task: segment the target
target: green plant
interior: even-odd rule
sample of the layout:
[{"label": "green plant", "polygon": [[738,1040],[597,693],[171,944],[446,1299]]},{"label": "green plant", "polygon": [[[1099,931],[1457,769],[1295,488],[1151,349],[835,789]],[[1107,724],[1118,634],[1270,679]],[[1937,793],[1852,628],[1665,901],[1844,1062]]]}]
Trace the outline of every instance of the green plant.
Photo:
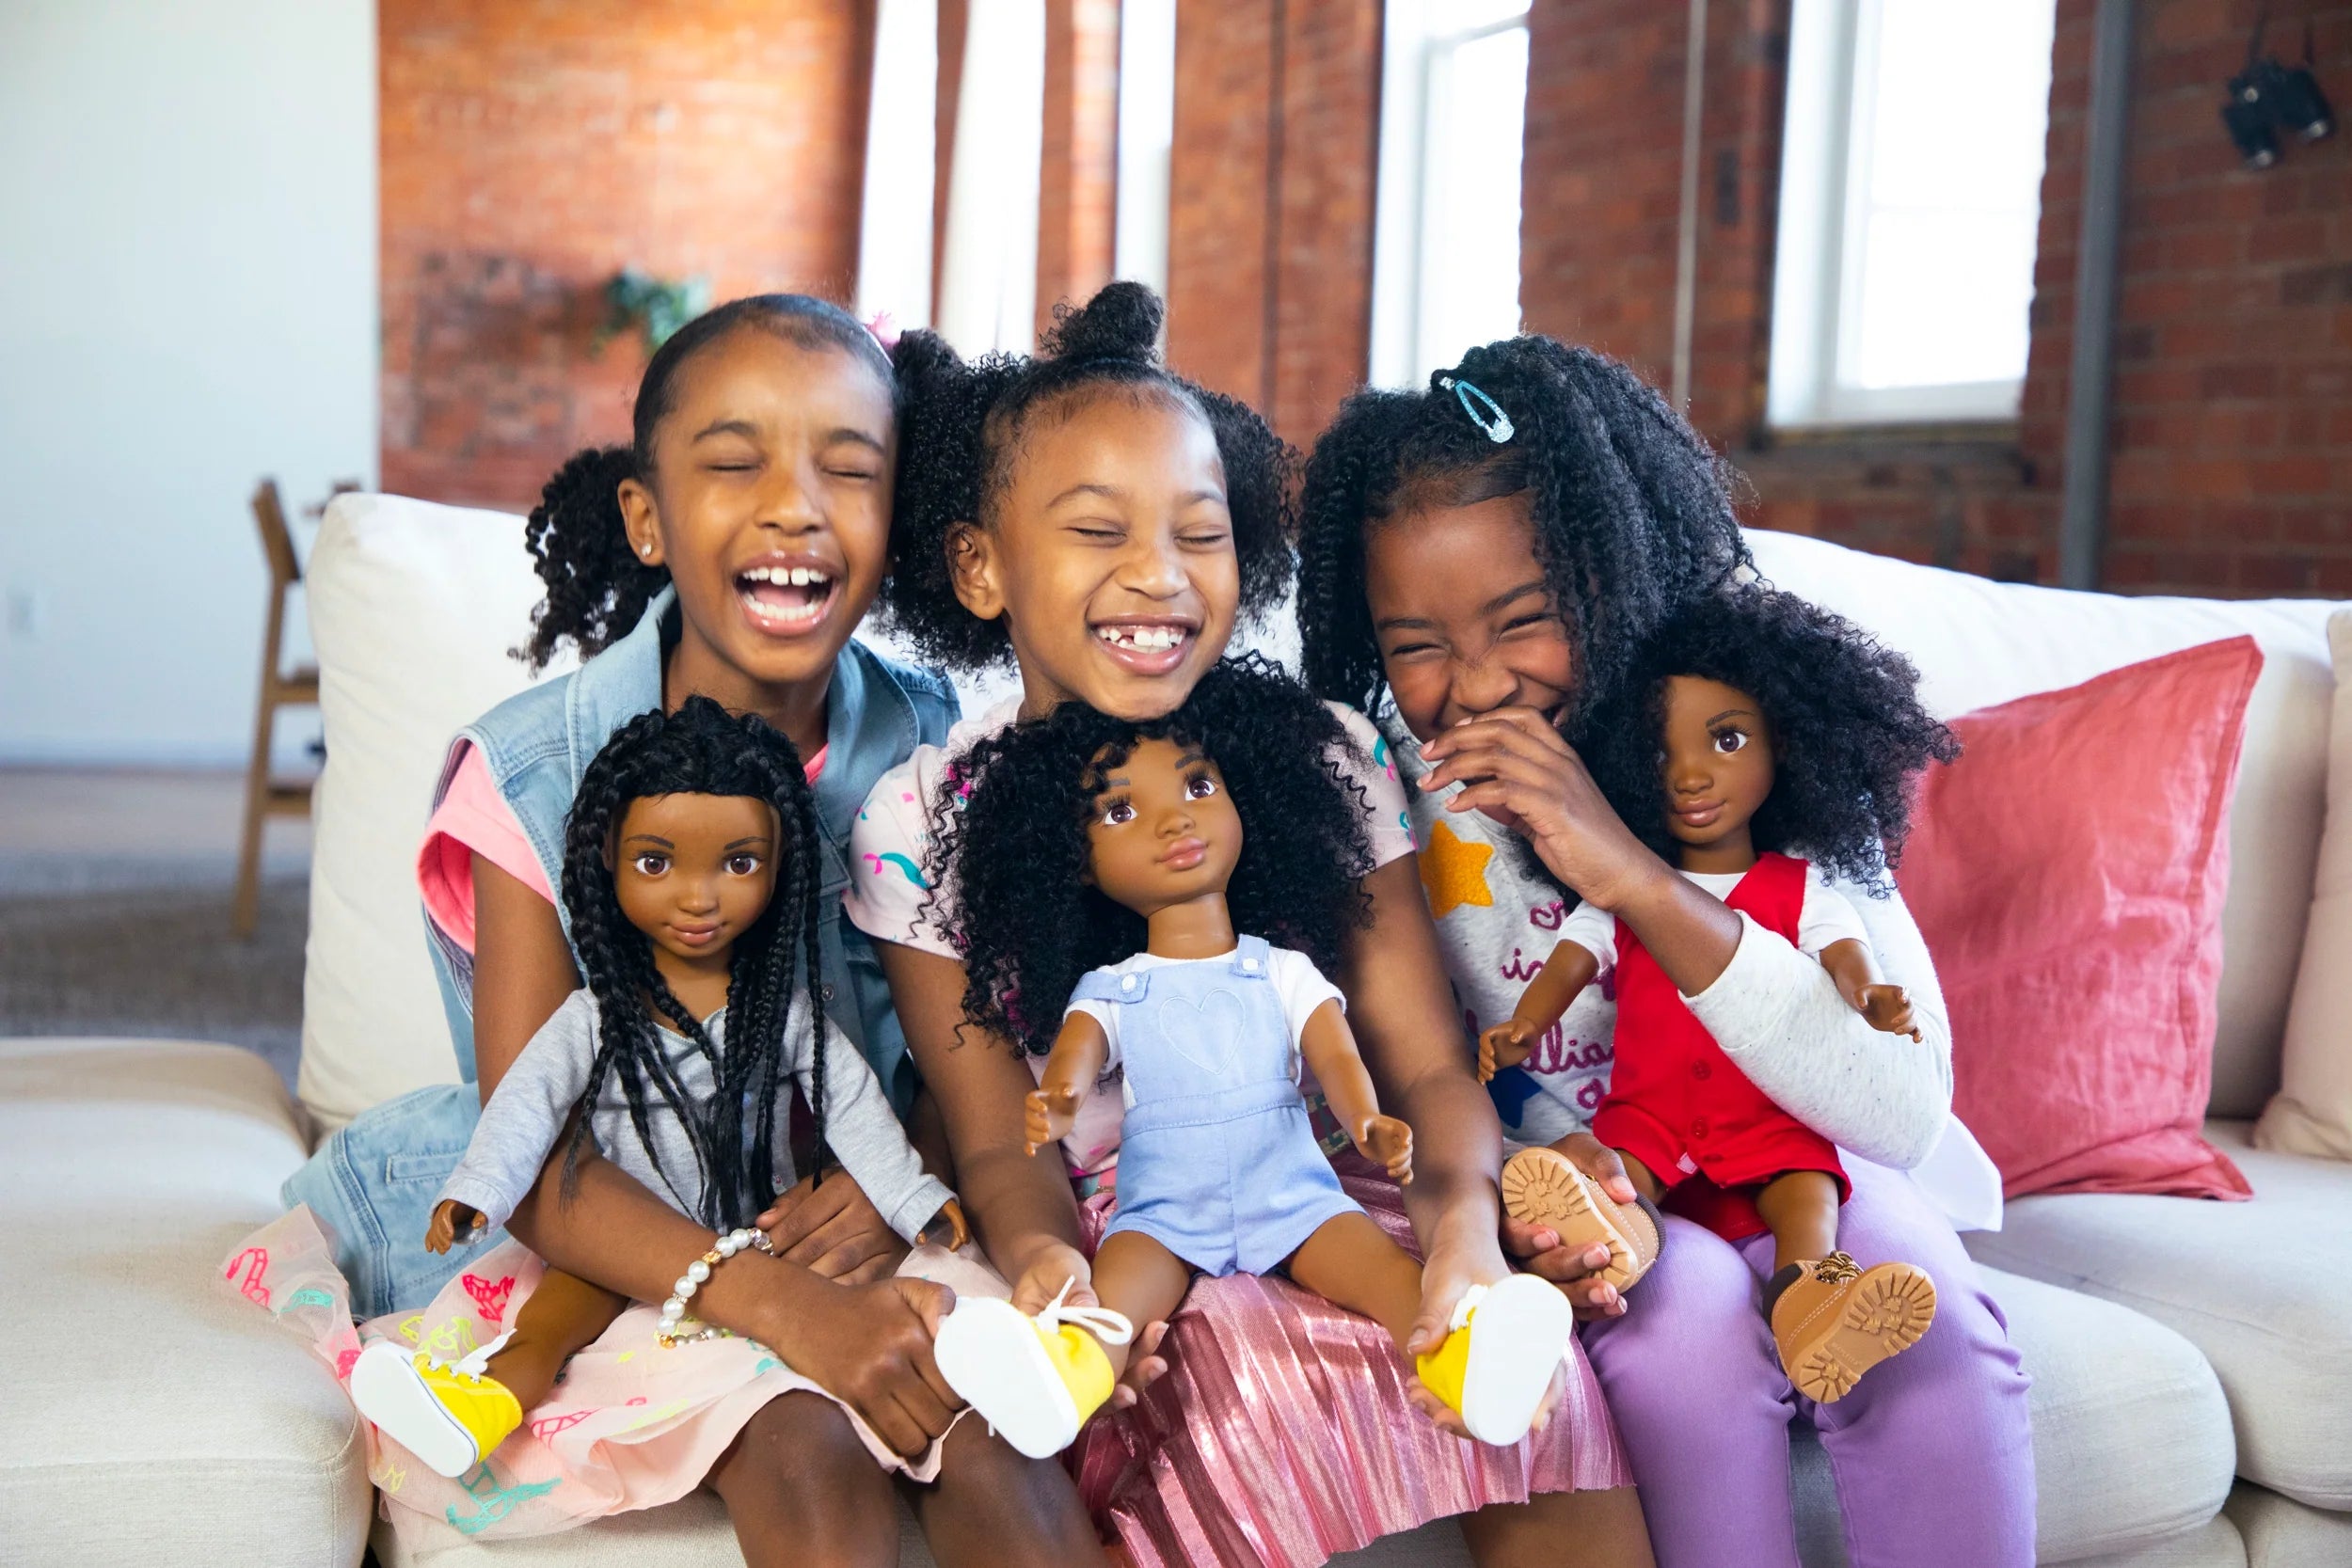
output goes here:
[{"label": "green plant", "polygon": [[592,349],[599,353],[612,339],[633,329],[641,331],[648,353],[658,350],[676,331],[709,307],[710,280],[698,277],[678,280],[659,278],[634,266],[623,268],[607,282],[602,290],[608,311],[594,339]]}]

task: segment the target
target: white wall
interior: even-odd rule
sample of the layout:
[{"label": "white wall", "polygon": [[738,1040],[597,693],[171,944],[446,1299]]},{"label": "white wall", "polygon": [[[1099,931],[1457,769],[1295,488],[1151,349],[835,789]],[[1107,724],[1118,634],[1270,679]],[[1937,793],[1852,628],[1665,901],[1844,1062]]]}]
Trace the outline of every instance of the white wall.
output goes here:
[{"label": "white wall", "polygon": [[337,476],[373,481],[377,437],[376,81],[373,0],[0,0],[0,762],[234,763],[249,744],[267,576],[246,502],[258,477],[275,473],[295,515]]}]

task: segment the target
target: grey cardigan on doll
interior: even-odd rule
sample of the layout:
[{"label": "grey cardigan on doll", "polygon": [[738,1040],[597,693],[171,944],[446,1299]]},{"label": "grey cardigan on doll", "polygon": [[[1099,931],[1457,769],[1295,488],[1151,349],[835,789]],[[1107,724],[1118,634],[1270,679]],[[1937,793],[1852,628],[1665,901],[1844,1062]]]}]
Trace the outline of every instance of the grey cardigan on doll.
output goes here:
[{"label": "grey cardigan on doll", "polygon": [[[464,1157],[437,1196],[481,1212],[490,1230],[502,1227],[531,1190],[585,1088],[597,1043],[599,1012],[593,994],[584,988],[572,993],[526,1045],[485,1105]],[[826,1145],[896,1232],[914,1243],[954,1194],[924,1171],[870,1065],[826,1020]],[[691,1217],[700,1212],[703,1185],[691,1145],[674,1110],[651,1098],[646,1107],[651,1144],[641,1138],[618,1084],[610,1083],[590,1118],[591,1134],[603,1156]],[[687,1099],[703,1099],[717,1093],[712,1064],[686,1037],[660,1027],[660,1042]],[[813,1102],[813,1037],[803,1009],[797,1009],[787,1028],[791,1077]],[[782,1192],[798,1180],[787,1138],[775,1139],[775,1189]],[[723,1007],[702,1024],[715,1046],[723,1043]],[[778,1106],[777,1125],[784,1126],[789,1106]]]}]

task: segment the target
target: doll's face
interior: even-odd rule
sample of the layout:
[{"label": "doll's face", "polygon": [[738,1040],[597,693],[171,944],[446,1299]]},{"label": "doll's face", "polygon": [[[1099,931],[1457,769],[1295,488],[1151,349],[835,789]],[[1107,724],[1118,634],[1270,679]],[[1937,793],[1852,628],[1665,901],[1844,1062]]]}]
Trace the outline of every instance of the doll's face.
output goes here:
[{"label": "doll's face", "polygon": [[1092,880],[1109,898],[1147,917],[1161,909],[1225,892],[1244,843],[1241,822],[1218,768],[1197,749],[1157,738],[1138,744],[1122,765],[1110,768],[1104,790],[1096,799],[1089,830]]},{"label": "doll's face", "polygon": [[1745,691],[1702,676],[1672,676],[1665,684],[1661,768],[1668,800],[1668,829],[1673,837],[1689,847],[1708,848],[1733,841],[1745,845],[1749,822],[1772,792],[1776,764],[1769,727],[1756,701]]},{"label": "doll's face", "polygon": [[1009,480],[987,526],[960,528],[948,544],[958,597],[977,617],[1006,619],[1025,687],[1025,713],[1036,715],[1072,699],[1125,721],[1156,718],[1177,707],[1227,646],[1239,610],[1240,573],[1223,467],[1214,434],[1199,411],[1169,395],[1113,393],[1037,407],[1027,419]]},{"label": "doll's face", "polygon": [[625,917],[668,955],[691,961],[709,961],[723,956],[765,910],[776,883],[777,815],[768,802],[751,797],[674,794],[641,798],[630,803],[615,833],[612,863],[618,900]]},{"label": "doll's face", "polygon": [[1555,723],[1570,703],[1576,682],[1574,652],[1535,551],[1528,492],[1465,505],[1428,509],[1375,524],[1365,540],[1366,594],[1385,673],[1400,716],[1415,737],[1425,741],[1466,720],[1507,706],[1533,706]]}]

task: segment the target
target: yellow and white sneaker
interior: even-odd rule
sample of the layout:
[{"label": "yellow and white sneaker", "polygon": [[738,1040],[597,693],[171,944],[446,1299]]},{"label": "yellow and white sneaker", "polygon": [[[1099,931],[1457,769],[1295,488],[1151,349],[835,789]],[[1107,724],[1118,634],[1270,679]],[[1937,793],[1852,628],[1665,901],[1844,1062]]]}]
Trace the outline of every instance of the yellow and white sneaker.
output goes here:
[{"label": "yellow and white sneaker", "polygon": [[1526,1435],[1574,1333],[1574,1312],[1565,1295],[1550,1283],[1530,1275],[1514,1275],[1489,1287],[1473,1287],[1464,1292],[1454,1312],[1449,1337],[1435,1353],[1415,1358],[1422,1383],[1459,1414],[1474,1437],[1489,1445],[1511,1446]]},{"label": "yellow and white sneaker", "polygon": [[941,1323],[934,1341],[934,1360],[946,1383],[1017,1450],[1033,1459],[1050,1458],[1071,1445],[1087,1420],[1110,1396],[1117,1382],[1102,1343],[1125,1344],[1133,1338],[1133,1324],[1123,1315],[1105,1309],[1064,1305],[1074,1279],[1034,1320],[1001,1298],[961,1297]]},{"label": "yellow and white sneaker", "polygon": [[378,1341],[366,1348],[354,1364],[348,1383],[353,1399],[362,1416],[441,1476],[456,1479],[472,1469],[521,1424],[522,1413],[515,1395],[485,1371],[488,1357],[505,1339],[501,1338],[452,1365],[389,1341]]}]

